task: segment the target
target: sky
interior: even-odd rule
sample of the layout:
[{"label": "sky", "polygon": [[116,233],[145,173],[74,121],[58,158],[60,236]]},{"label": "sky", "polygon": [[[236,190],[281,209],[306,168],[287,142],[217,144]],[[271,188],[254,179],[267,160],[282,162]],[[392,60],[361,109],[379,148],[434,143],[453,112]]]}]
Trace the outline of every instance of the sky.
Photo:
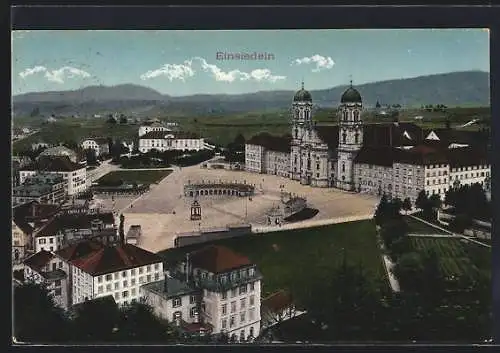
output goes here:
[{"label": "sky", "polygon": [[[196,94],[235,94],[271,90],[292,90],[300,87],[302,80],[308,90],[321,89],[348,84],[352,78],[353,85],[365,83],[456,71],[478,70],[490,72],[489,33],[487,29],[403,29],[381,30],[249,30],[213,31],[12,31],[12,91],[14,95],[28,92],[70,90],[95,85],[139,84],[173,96],[182,96]],[[233,54],[233,59],[223,57],[223,53]],[[237,53],[249,54],[235,58]]]}]

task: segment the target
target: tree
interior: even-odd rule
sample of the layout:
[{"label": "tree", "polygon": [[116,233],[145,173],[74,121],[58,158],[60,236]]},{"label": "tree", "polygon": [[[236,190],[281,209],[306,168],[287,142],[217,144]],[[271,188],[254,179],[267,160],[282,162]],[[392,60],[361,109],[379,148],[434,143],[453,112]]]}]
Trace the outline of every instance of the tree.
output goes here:
[{"label": "tree", "polygon": [[457,233],[463,233],[465,229],[469,228],[472,224],[472,218],[469,216],[465,214],[458,214],[449,224],[449,229]]},{"label": "tree", "polygon": [[407,212],[411,210],[412,208],[412,203],[410,198],[405,198],[402,205],[402,209]]},{"label": "tree", "polygon": [[107,124],[111,124],[112,125],[117,124],[117,120],[111,115],[106,121]]},{"label": "tree", "polygon": [[123,214],[121,214],[120,217],[119,230],[119,234],[120,242],[123,244],[125,240],[124,227],[124,218],[125,218]]},{"label": "tree", "polygon": [[122,124],[127,124],[128,120],[126,116],[123,114],[120,115],[119,123]]},{"label": "tree", "polygon": [[14,287],[14,309],[13,313],[14,319],[14,330],[13,334],[17,342],[42,343],[60,343],[67,342],[71,336],[71,331],[70,320],[65,314],[63,309],[55,305],[53,298],[44,285],[28,282],[20,286]]},{"label": "tree", "polygon": [[115,340],[114,331],[117,326],[120,316],[120,312],[116,304],[113,300],[106,300],[103,298],[99,298],[95,300],[84,302],[76,311],[76,315],[73,321],[74,332],[74,340],[79,341],[96,343],[105,342],[109,342]]},{"label": "tree", "polygon": [[428,206],[428,198],[426,193],[425,190],[421,190],[417,196],[417,198],[415,204],[416,207],[422,210],[426,209]]},{"label": "tree", "polygon": [[86,159],[88,165],[93,165],[98,164],[97,157],[96,153],[94,149],[89,148],[89,149],[84,150]]},{"label": "tree", "polygon": [[398,259],[395,265],[394,270],[394,274],[398,279],[401,286],[403,290],[407,290],[416,291],[424,285],[421,280],[424,269],[423,261],[421,255],[416,252],[410,252],[401,255]]},{"label": "tree", "polygon": [[124,343],[138,343],[142,344],[147,343],[174,343],[177,339],[172,330],[169,330],[169,323],[163,322],[154,315],[152,307],[142,301],[140,302],[133,302],[122,307],[120,311],[120,315],[116,335],[118,341]]},{"label": "tree", "polygon": [[429,205],[427,206],[431,208],[434,210],[436,210],[440,208],[442,203],[442,201],[439,195],[437,194],[432,194],[428,201]]},{"label": "tree", "polygon": [[[386,223],[382,226],[380,234],[383,241],[388,251],[391,258],[396,258],[406,249],[406,245],[402,239],[406,239],[406,235],[408,231],[408,226],[406,222],[402,219],[396,219]],[[393,245],[396,244],[396,246]]]}]

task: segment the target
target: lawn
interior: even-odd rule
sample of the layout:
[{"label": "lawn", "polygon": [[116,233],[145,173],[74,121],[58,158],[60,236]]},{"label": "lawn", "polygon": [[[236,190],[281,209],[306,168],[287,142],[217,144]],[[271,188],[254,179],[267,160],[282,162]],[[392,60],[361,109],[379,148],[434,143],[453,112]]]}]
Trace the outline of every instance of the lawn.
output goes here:
[{"label": "lawn", "polygon": [[[226,246],[250,258],[252,262],[256,263],[263,276],[263,298],[278,289],[287,288],[293,283],[306,287],[313,285],[314,278],[327,278],[342,262],[344,253],[347,262],[356,266],[361,265],[366,272],[367,278],[371,278],[374,285],[379,286],[381,282],[387,283],[377,243],[374,223],[370,220],[288,231],[282,231],[222,240],[212,243]],[[168,262],[174,262],[183,257],[185,253],[199,248],[207,244],[173,249],[169,249],[159,253]]]},{"label": "lawn", "polygon": [[96,181],[101,185],[106,185],[113,184],[117,181],[121,180],[126,183],[131,183],[135,182],[138,184],[150,184],[157,183],[167,176],[173,171],[169,170],[151,170],[133,171],[122,170],[118,171],[114,171],[110,172]]},{"label": "lawn", "polygon": [[409,233],[420,234],[447,234],[447,233],[443,231],[433,227],[425,223],[408,216],[404,218],[409,228]]},{"label": "lawn", "polygon": [[445,275],[450,276],[459,276],[464,275],[473,278],[480,272],[491,274],[491,249],[471,242],[466,242],[460,239],[448,238],[412,237],[411,242],[413,248],[418,251],[423,251],[427,249],[434,249],[441,261],[442,269]]}]

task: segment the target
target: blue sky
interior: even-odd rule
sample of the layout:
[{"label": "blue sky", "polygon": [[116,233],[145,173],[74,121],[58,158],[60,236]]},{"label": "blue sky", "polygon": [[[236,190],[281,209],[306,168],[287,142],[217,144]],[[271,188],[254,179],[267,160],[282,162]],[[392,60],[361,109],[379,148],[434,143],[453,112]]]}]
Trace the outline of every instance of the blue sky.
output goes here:
[{"label": "blue sky", "polygon": [[[299,87],[303,79],[307,89],[321,89],[349,83],[351,77],[355,84],[454,71],[476,70],[489,71],[489,32],[484,29],[425,29],[395,30],[263,30],[241,31],[16,31],[12,33],[12,94],[38,91],[71,90],[91,85],[112,85],[132,83],[150,87],[162,93],[178,96],[205,93],[211,94],[220,93],[234,94],[267,90],[291,90]],[[270,60],[217,60],[217,52],[234,53],[268,53],[275,58]]]}]

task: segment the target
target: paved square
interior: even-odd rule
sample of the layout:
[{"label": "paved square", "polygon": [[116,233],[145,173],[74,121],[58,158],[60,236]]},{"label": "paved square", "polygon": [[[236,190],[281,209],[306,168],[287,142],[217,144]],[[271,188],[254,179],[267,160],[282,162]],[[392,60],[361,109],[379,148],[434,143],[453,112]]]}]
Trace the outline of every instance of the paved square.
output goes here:
[{"label": "paved square", "polygon": [[[265,213],[274,205],[279,205],[280,185],[285,185],[284,191],[306,197],[310,208],[318,208],[319,212],[313,219],[296,223],[307,223],[312,225],[311,221],[319,222],[334,219],[345,219],[372,214],[378,200],[372,196],[349,193],[330,188],[313,188],[282,177],[237,171],[205,169],[198,166],[175,168],[173,173],[156,185],[152,185],[151,190],[134,201],[128,207],[126,202],[122,201],[125,207],[122,211],[125,217],[125,232],[129,229],[130,225],[141,224],[143,236],[139,245],[144,248],[156,252],[173,246],[173,240],[177,233],[189,232],[209,228],[220,228],[229,224],[250,223],[254,226],[265,228]],[[189,181],[193,183],[203,181],[234,181],[250,183],[256,185],[256,194],[251,201],[247,198],[223,196],[199,198],[202,209],[202,221],[190,221],[190,207],[192,200],[183,196],[183,185]]]}]

